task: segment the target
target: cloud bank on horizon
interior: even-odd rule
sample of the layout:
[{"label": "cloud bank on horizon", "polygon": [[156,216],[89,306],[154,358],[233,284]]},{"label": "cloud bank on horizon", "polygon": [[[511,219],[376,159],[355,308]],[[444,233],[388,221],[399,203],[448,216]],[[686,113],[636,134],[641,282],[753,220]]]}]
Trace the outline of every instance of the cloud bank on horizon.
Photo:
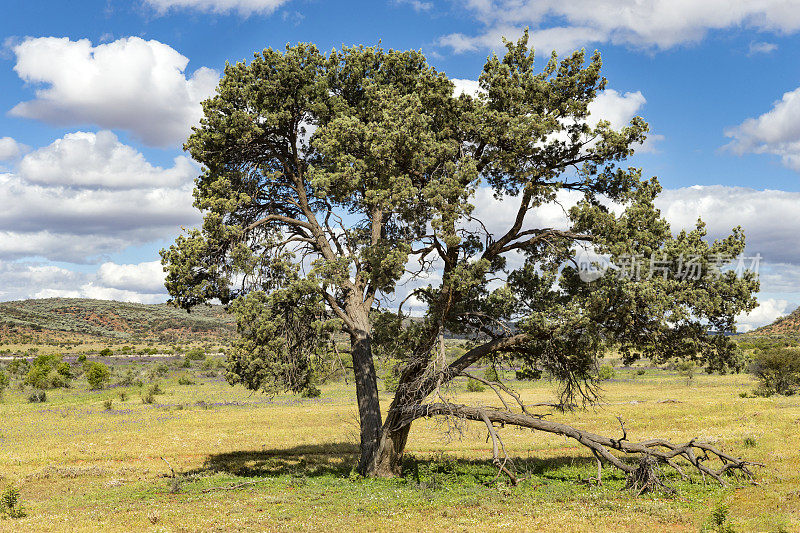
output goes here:
[{"label": "cloud bank on horizon", "polygon": [[[7,130],[0,137],[0,204],[7,206],[0,214],[0,300],[55,296],[92,297],[151,303],[167,299],[156,251],[174,238],[181,226],[194,226],[201,219],[192,205],[191,189],[199,168],[178,149],[202,114],[200,102],[213,94],[220,76],[218,69],[190,64],[189,58],[162,40],[132,36],[95,44],[85,36],[58,37],[42,35],[25,38],[10,47],[15,75],[29,95],[7,105],[7,116],[53,128],[51,138],[32,146]],[[750,55],[767,57],[779,48],[764,35],[790,35],[800,30],[800,1],[723,2],[679,3],[664,1],[587,1],[468,0],[450,3],[452,9],[464,9],[474,23],[471,31],[443,33],[433,40],[443,52],[462,55],[500,48],[503,36],[513,39],[528,25],[535,48],[565,51],[588,45],[621,45],[637,53],[652,53],[701,42],[711,31],[739,29],[759,34],[747,47]],[[739,319],[743,330],[763,325],[788,312],[800,299],[799,192],[765,188],[754,179],[759,188],[721,185],[665,189],[657,204],[675,230],[692,227],[699,216],[707,222],[711,238],[721,237],[737,225],[744,226],[750,252],[763,255],[761,307]],[[727,129],[720,131],[722,152],[729,155],[768,154],[789,169],[800,173],[800,91],[797,87],[750,118],[733,116]],[[145,0],[157,18],[192,12],[203,16],[268,17],[289,4],[291,0]],[[606,89],[591,106],[592,120],[606,119],[619,128],[651,105],[643,91]],[[475,207],[498,227],[505,215],[494,198],[478,190]],[[564,196],[557,205],[544,206],[534,223],[556,226],[563,223],[563,206],[575,200]],[[391,4],[428,17],[440,7],[430,1],[386,0]],[[657,158],[665,137],[657,130],[638,151]],[[477,80],[455,77],[456,91],[476,94],[480,89]]]}]

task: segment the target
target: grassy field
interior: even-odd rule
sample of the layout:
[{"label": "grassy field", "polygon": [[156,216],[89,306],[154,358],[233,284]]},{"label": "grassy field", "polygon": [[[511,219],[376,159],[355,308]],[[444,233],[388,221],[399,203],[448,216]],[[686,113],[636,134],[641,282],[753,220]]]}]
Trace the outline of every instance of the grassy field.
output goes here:
[{"label": "grassy field", "polygon": [[[696,437],[713,441],[728,451],[767,464],[757,472],[758,486],[740,483],[724,489],[696,478],[695,484],[669,478],[677,493],[636,496],[623,489],[624,477],[606,468],[602,487],[580,482],[595,473],[595,464],[581,446],[561,437],[506,428],[501,433],[524,481],[515,487],[493,481],[495,470],[490,463],[491,446],[479,424],[467,426],[460,438],[436,420],[417,421],[411,432],[405,479],[361,479],[351,474],[356,448],[357,423],[351,383],[323,385],[321,398],[305,399],[290,395],[270,398],[227,385],[221,378],[199,377],[196,385],[178,385],[178,370],[160,381],[164,391],[153,404],[143,404],[138,386],[89,391],[77,380],[71,389],[49,391],[47,404],[27,404],[24,391],[9,388],[0,407],[0,486],[13,482],[20,490],[27,517],[0,521],[0,531],[364,531],[387,530],[410,531],[711,531],[711,515],[729,509],[725,522],[736,531],[800,531],[800,397],[742,398],[738,394],[754,387],[748,375],[696,376],[690,384],[684,377],[654,369],[641,376],[626,370],[604,385],[604,404],[593,410],[559,415],[564,421],[600,433],[619,435],[617,414],[624,419],[630,440],[659,436],[681,441]],[[552,388],[546,381],[514,383],[528,402],[552,400]],[[498,402],[489,392],[467,394],[462,384],[459,400],[493,405]],[[249,482],[234,490],[207,490]]]}]

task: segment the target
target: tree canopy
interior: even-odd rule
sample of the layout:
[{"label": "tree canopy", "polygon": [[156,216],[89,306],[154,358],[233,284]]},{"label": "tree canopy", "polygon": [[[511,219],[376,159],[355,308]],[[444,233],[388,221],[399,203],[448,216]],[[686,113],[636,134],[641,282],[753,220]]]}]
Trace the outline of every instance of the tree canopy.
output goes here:
[{"label": "tree canopy", "polygon": [[[645,139],[649,127],[639,116],[617,131],[608,121],[590,119],[589,105],[606,86],[598,52],[587,58],[582,50],[560,60],[554,53],[538,70],[526,34],[501,56],[490,55],[480,75],[478,94],[458,94],[449,78],[429,65],[421,52],[358,46],[322,53],[310,43],[265,50],[250,61],[227,65],[216,95],[203,103],[204,116],[184,146],[204,168],[195,186],[195,206],[203,212],[203,226],[186,232],[161,254],[173,303],[186,308],[218,298],[237,315],[240,338],[229,358],[229,380],[256,389],[301,391],[313,385],[315,369],[339,333],[349,335],[361,425],[361,473],[384,475],[398,474],[411,421],[424,413],[424,401],[480,361],[502,361],[525,370],[548,373],[560,383],[561,406],[593,398],[598,356],[613,348],[630,361],[644,355],[658,362],[674,357],[692,359],[718,372],[737,367],[734,346],[724,334],[735,330],[735,315],[755,308],[756,275],[723,267],[744,250],[744,232],[736,227],[728,238],[709,243],[704,223],[675,235],[653,204],[661,186],[624,162]],[[388,356],[401,362],[399,384],[385,420],[380,414],[374,358]],[[566,193],[578,201],[567,207],[564,227],[535,227],[529,222],[536,211],[561,201]],[[512,220],[504,228],[477,215],[476,197],[487,189]],[[446,332],[470,338],[469,351],[454,361],[442,361],[438,339]],[[577,258],[582,250],[612,267],[603,275],[587,277]],[[416,320],[409,320],[408,297],[424,308]]]}]

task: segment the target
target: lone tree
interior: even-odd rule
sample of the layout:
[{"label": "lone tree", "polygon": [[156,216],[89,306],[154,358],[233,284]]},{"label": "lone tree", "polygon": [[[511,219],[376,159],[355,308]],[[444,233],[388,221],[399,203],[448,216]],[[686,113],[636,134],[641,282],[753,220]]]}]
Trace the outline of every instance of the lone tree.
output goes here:
[{"label": "lone tree", "polygon": [[[587,61],[582,51],[559,61],[555,54],[537,72],[526,34],[501,57],[489,56],[479,79],[477,95],[458,94],[449,78],[428,65],[422,53],[359,46],[323,54],[310,44],[262,51],[249,63],[228,64],[215,96],[203,103],[204,117],[184,146],[204,168],[195,185],[195,206],[204,213],[202,228],[189,230],[161,254],[173,303],[186,308],[218,298],[236,314],[240,336],[228,361],[228,380],[256,390],[302,392],[313,385],[315,367],[333,348],[334,334],[349,335],[360,421],[360,473],[381,476],[399,475],[411,421],[424,416],[448,416],[484,422],[494,441],[496,464],[501,467],[495,423],[515,424],[574,437],[602,460],[634,476],[637,467],[619,458],[627,453],[670,464],[679,456],[718,479],[729,469],[747,470],[747,464],[702,443],[634,442],[595,435],[533,415],[513,390],[499,382],[484,381],[504,399],[505,410],[457,405],[447,399],[446,386],[479,362],[513,364],[524,372],[548,372],[560,385],[560,407],[595,399],[597,358],[607,349],[619,350],[629,362],[643,355],[657,361],[678,356],[722,372],[736,364],[733,345],[723,333],[735,330],[734,315],[754,308],[758,282],[752,273],[739,274],[720,265],[744,250],[744,235],[738,227],[725,239],[708,244],[703,223],[674,237],[653,203],[661,188],[655,179],[643,180],[639,169],[621,166],[645,138],[648,126],[639,116],[617,131],[606,121],[590,121],[588,107],[606,84],[597,52]],[[386,416],[382,420],[374,361],[377,356],[401,361],[399,384]],[[532,227],[525,217],[556,201],[566,192],[579,200],[568,211],[564,228]],[[474,199],[490,189],[500,209],[512,214],[506,228],[478,217]],[[613,269],[589,283],[575,260],[581,247],[607,259]],[[469,350],[454,361],[444,362],[441,338],[445,331],[470,338]],[[403,306],[412,295],[425,313],[411,321]],[[724,466],[714,471],[694,454],[716,454]]]}]

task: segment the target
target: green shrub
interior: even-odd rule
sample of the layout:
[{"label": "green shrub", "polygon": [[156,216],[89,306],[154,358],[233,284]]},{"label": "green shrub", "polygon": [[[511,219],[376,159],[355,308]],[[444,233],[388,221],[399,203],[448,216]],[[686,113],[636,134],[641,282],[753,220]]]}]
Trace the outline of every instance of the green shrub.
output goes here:
[{"label": "green shrub", "polygon": [[0,516],[8,518],[17,518],[24,517],[25,513],[20,502],[20,494],[18,489],[13,486],[7,486],[0,495]]},{"label": "green shrub", "polygon": [[645,374],[646,372],[646,370],[642,368],[640,368],[636,370],[636,375],[638,375],[640,376]]},{"label": "green shrub", "polygon": [[486,369],[484,373],[484,379],[491,382],[499,382],[500,378],[498,370],[494,364],[490,364]]},{"label": "green shrub", "polygon": [[178,382],[179,385],[195,385],[196,383],[191,377],[184,375],[179,377]]},{"label": "green shrub", "polygon": [[39,355],[33,362],[25,378],[24,383],[38,389],[45,389],[69,387],[69,380],[72,376],[71,368],[68,363],[63,361],[61,354],[48,354],[46,355]]},{"label": "green shrub", "polygon": [[108,398],[103,401],[104,408],[107,412],[108,411],[112,410],[113,406],[113,400],[112,398]]},{"label": "green shrub", "polygon": [[28,403],[45,403],[47,400],[46,394],[44,390],[37,390],[39,391],[33,391],[27,398]]},{"label": "green shrub", "polygon": [[113,352],[109,347],[105,348],[99,352],[99,356],[106,357],[113,355]]},{"label": "green shrub", "polygon": [[613,379],[616,375],[616,372],[612,365],[606,363],[599,368],[598,373],[598,381],[605,381]]},{"label": "green shrub", "polygon": [[10,383],[10,379],[8,375],[4,372],[0,371],[0,398],[2,398],[4,390],[8,387]]},{"label": "green shrub", "polygon": [[790,348],[776,347],[755,351],[749,370],[759,382],[758,388],[753,392],[762,396],[769,396],[773,394],[792,395],[800,384],[800,351]]},{"label": "green shrub", "polygon": [[517,380],[524,381],[531,381],[541,379],[542,373],[541,369],[531,366],[523,366],[521,369],[516,371],[515,376]]},{"label": "green shrub", "polygon": [[304,398],[315,398],[321,396],[321,390],[314,385],[310,384],[302,391],[301,396]]},{"label": "green shrub", "polygon": [[148,404],[152,404],[155,400],[155,396],[159,394],[163,394],[163,391],[158,383],[152,383],[147,389],[143,391],[142,395],[142,399],[143,403]]},{"label": "green shrub", "polygon": [[100,362],[91,362],[86,367],[86,378],[90,388],[94,390],[103,389],[109,381],[111,376],[111,372],[108,366]]},{"label": "green shrub", "polygon": [[26,375],[30,367],[30,365],[26,359],[19,357],[15,357],[12,361],[8,363],[7,367],[7,371],[12,375],[21,376]]},{"label": "green shrub", "polygon": [[163,363],[159,363],[149,369],[148,374],[148,379],[152,380],[157,378],[166,376],[169,372],[170,368],[167,364]]},{"label": "green shrub", "polygon": [[77,362],[81,364],[83,364],[87,361],[87,357],[86,354],[80,354],[77,359]]},{"label": "green shrub", "polygon": [[203,360],[207,357],[204,348],[196,347],[186,352],[186,359],[191,360]]},{"label": "green shrub", "polygon": [[482,392],[485,390],[485,386],[480,382],[474,379],[468,378],[467,385],[467,392]]},{"label": "green shrub", "polygon": [[694,374],[696,367],[694,361],[680,361],[674,366],[679,374],[680,375],[686,378],[687,384],[693,380]]},{"label": "green shrub", "polygon": [[391,358],[385,361],[384,368],[386,369],[383,376],[384,387],[387,392],[396,392],[399,385],[400,377],[401,360]]}]

